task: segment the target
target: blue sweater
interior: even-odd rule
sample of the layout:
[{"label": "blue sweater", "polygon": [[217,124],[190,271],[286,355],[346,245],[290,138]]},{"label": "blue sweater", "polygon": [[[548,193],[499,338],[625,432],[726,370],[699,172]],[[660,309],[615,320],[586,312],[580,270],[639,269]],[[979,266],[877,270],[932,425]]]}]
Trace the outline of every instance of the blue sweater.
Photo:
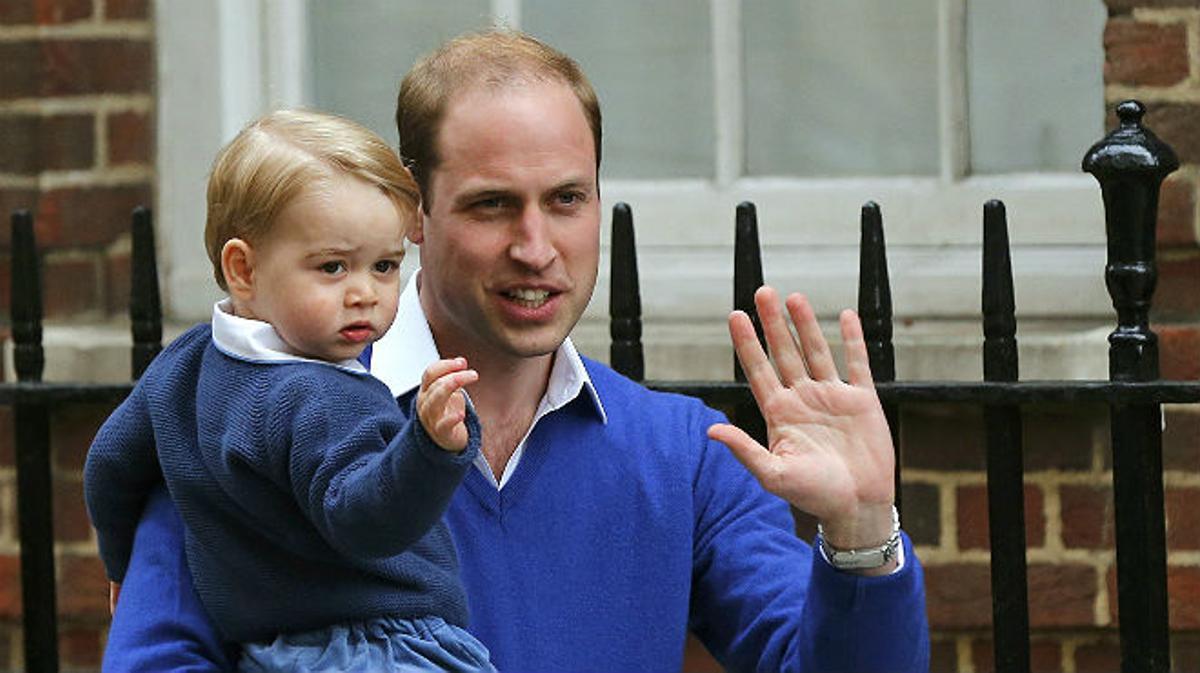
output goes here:
[{"label": "blue sweater", "polygon": [[[605,424],[587,394],[539,421],[527,442],[523,458],[505,488],[497,492],[477,470],[469,470],[446,515],[461,558],[473,631],[488,647],[499,671],[679,671],[686,632],[692,629],[730,671],[918,671],[928,669],[928,637],[921,567],[906,537],[906,567],[894,575],[871,578],[836,572],[792,533],[793,522],[785,502],[765,493],[723,445],[706,440],[705,429],[724,417],[692,399],[650,391],[589,360],[587,366],[609,420]],[[168,502],[154,501],[139,535],[136,595],[147,603],[118,609],[105,658],[109,670],[213,670],[224,661],[202,610],[197,609],[171,539],[178,527]]]},{"label": "blue sweater", "polygon": [[85,469],[85,494],[108,574],[115,582],[123,580],[147,492],[163,478],[186,524],[185,548],[198,594],[225,639],[242,642],[384,615],[399,617],[437,616],[463,626],[468,615],[453,542],[442,518],[451,496],[480,447],[478,421],[469,411],[470,440],[467,450],[455,455],[437,447],[418,422],[409,422],[383,384],[366,374],[310,362],[258,363],[233,358],[214,347],[209,325],[198,325],[173,342],[152,364],[128,398],[103,425],[90,449]]}]

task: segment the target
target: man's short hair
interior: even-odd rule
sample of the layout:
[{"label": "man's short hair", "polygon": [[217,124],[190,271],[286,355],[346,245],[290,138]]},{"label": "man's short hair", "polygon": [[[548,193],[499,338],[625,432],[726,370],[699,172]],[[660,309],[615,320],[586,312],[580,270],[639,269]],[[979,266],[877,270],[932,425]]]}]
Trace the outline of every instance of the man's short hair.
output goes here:
[{"label": "man's short hair", "polygon": [[597,95],[579,65],[572,58],[527,34],[505,29],[492,29],[481,32],[465,34],[449,41],[417,62],[404,78],[399,91],[395,118],[398,132],[400,153],[406,166],[412,171],[424,198],[423,207],[428,214],[431,173],[441,164],[437,151],[439,130],[450,102],[455,96],[480,85],[497,88],[528,81],[549,81],[562,83],[570,87],[579,101],[592,133],[598,171],[601,157],[601,114]]},{"label": "man's short hair", "polygon": [[386,141],[359,124],[332,114],[303,110],[281,110],[266,115],[252,122],[217,154],[208,182],[205,243],[218,285],[224,290],[228,290],[221,266],[221,251],[227,241],[238,237],[252,244],[262,239],[270,230],[279,213],[305,189],[340,175],[351,175],[376,186],[395,203],[404,222],[404,234],[408,234],[416,222],[419,192],[413,179]]}]

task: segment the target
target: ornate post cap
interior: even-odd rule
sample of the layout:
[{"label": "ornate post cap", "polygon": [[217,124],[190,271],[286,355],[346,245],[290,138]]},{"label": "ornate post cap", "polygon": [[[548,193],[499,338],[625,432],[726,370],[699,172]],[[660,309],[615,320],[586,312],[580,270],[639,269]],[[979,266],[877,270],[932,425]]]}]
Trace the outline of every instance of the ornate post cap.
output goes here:
[{"label": "ornate post cap", "polygon": [[1142,125],[1142,119],[1146,111],[1144,105],[1135,100],[1126,100],[1117,106],[1118,127],[1089,149],[1082,162],[1082,169],[1102,180],[1110,176],[1149,173],[1163,177],[1179,167],[1179,161],[1171,147]]}]

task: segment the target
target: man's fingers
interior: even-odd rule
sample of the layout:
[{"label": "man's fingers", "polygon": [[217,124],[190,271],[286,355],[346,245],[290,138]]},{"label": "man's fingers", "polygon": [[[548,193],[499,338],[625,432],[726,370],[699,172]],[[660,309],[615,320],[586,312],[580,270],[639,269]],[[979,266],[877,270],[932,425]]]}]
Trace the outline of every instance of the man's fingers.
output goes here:
[{"label": "man's fingers", "polygon": [[788,296],[786,304],[791,321],[795,325],[803,353],[803,357],[808,366],[809,373],[814,379],[830,381],[838,378],[837,370],[827,341],[822,333],[814,311],[805,296],[800,294],[793,294]]},{"label": "man's fingers", "polygon": [[858,386],[873,386],[873,378],[870,368],[869,360],[860,319],[855,311],[846,308],[840,315],[840,325],[844,345],[848,380],[851,385]]},{"label": "man's fingers", "polygon": [[745,374],[753,395],[761,408],[763,402],[771,392],[779,388],[780,383],[774,369],[758,341],[757,335],[747,314],[741,311],[735,311],[730,314],[729,329],[737,358]]},{"label": "man's fingers", "polygon": [[801,353],[783,315],[778,296],[773,288],[764,285],[755,292],[755,303],[771,355],[775,362],[784,385],[791,385],[796,382],[808,378],[805,361],[806,355]]},{"label": "man's fingers", "polygon": [[110,581],[109,585],[110,591],[110,617],[116,614],[115,613],[121,587],[120,583]]},{"label": "man's fingers", "polygon": [[740,428],[730,424],[714,424],[708,428],[707,435],[711,439],[725,444],[739,461],[766,487],[776,457]]}]

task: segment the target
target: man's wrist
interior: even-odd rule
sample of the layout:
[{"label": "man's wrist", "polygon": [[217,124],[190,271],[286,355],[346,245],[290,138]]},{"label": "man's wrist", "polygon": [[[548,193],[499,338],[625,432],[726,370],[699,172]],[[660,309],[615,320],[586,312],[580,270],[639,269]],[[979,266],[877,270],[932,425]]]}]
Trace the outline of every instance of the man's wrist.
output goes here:
[{"label": "man's wrist", "polygon": [[846,571],[871,571],[894,565],[894,563],[902,553],[902,545],[898,512],[894,505],[891,508],[891,530],[887,538],[881,543],[864,546],[848,547],[841,547],[831,544],[822,525],[818,523],[817,543],[823,556],[835,569]]}]

